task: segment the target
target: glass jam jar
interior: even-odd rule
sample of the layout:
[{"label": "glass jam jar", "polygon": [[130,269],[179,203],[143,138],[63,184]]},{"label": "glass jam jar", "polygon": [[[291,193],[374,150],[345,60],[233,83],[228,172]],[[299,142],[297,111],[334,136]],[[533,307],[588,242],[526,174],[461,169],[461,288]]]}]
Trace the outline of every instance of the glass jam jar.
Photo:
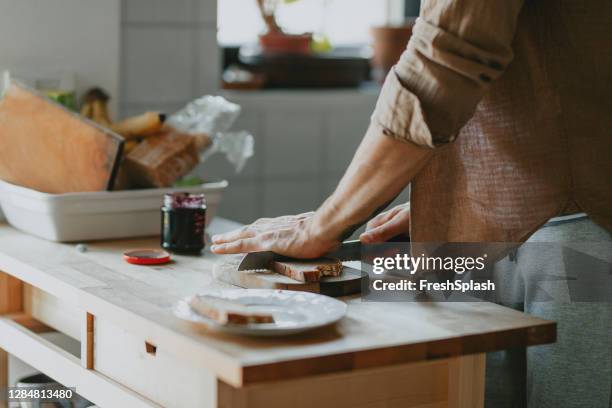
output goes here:
[{"label": "glass jam jar", "polygon": [[200,253],[205,247],[205,235],[206,203],[204,194],[176,193],[164,195],[163,207],[161,209],[161,244],[162,248],[175,253],[194,254]]}]

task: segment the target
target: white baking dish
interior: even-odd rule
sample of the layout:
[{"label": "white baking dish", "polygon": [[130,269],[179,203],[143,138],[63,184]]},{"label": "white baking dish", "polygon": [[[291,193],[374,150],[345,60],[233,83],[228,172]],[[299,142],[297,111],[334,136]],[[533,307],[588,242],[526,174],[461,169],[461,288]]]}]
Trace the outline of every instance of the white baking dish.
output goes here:
[{"label": "white baking dish", "polygon": [[14,227],[39,237],[54,241],[67,242],[151,236],[160,234],[160,209],[164,193],[176,192],[205,193],[207,203],[207,224],[213,219],[220,203],[223,190],[229,185],[227,181],[208,182],[196,187],[180,188],[129,190],[123,191],[56,194],[48,194],[0,181],[0,204],[7,220]]}]

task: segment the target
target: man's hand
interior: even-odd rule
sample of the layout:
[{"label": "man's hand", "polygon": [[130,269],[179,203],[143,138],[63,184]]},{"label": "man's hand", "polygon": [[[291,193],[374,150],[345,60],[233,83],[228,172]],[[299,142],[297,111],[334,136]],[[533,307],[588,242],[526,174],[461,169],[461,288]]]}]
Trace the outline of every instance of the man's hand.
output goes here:
[{"label": "man's hand", "polygon": [[263,251],[272,251],[278,254],[298,258],[316,258],[335,248],[339,243],[331,237],[325,237],[317,231],[313,218],[314,212],[292,216],[286,216],[275,218],[262,218],[252,224],[225,234],[216,235],[212,237],[213,244],[211,251],[217,254],[226,254],[245,253]]},{"label": "man's hand", "polygon": [[378,215],[368,222],[365,232],[360,235],[360,241],[365,244],[372,244],[385,242],[394,237],[401,234],[409,235],[410,225],[410,204],[402,204]]}]

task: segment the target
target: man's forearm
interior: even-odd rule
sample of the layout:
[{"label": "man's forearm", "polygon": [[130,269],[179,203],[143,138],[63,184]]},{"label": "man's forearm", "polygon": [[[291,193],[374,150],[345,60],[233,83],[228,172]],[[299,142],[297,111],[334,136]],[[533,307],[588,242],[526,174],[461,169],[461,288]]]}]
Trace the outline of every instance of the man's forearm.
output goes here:
[{"label": "man's forearm", "polygon": [[318,235],[330,239],[342,239],[347,231],[362,224],[372,217],[378,209],[395,198],[415,176],[432,155],[432,149],[424,148],[409,142],[400,141],[384,135],[379,127],[372,125],[366,134],[349,167],[336,190],[315,213],[313,225]]}]

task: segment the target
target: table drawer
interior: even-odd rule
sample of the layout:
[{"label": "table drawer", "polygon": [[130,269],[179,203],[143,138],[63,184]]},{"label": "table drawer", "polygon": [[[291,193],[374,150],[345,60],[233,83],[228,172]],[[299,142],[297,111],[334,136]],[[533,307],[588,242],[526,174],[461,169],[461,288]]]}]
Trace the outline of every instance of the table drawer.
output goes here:
[{"label": "table drawer", "polygon": [[103,374],[155,402],[165,407],[207,407],[212,399],[210,393],[216,393],[216,379],[205,369],[191,364],[188,358],[180,358],[155,345],[143,338],[137,336],[99,317],[95,317],[94,326],[94,370]]}]

